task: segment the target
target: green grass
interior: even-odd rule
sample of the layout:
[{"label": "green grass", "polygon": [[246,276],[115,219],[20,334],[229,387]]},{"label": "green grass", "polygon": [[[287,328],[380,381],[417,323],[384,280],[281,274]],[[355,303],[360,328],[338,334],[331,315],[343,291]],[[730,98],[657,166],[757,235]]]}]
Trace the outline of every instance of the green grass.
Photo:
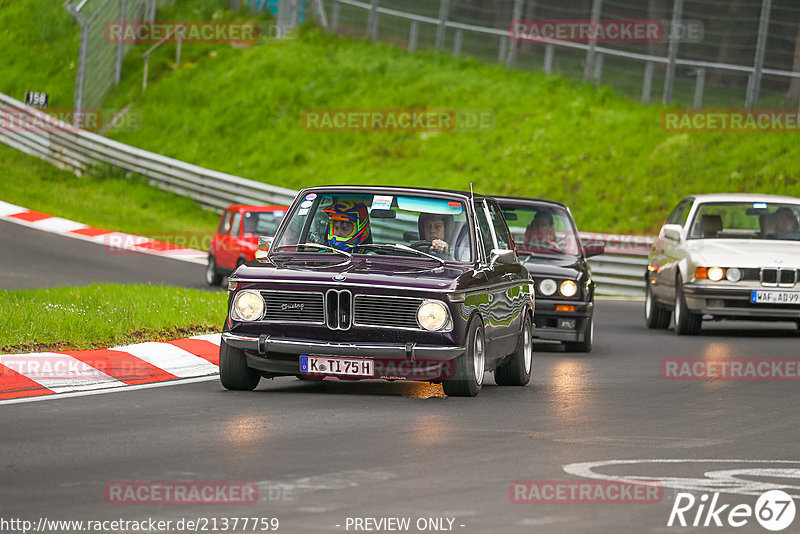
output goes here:
[{"label": "green grass", "polygon": [[0,335],[0,353],[14,353],[55,350],[75,350],[106,347],[145,341],[173,339],[197,334],[219,332],[226,316],[226,295],[221,292],[212,293],[205,291],[166,286],[108,284],[95,284],[83,287],[64,287],[30,290],[0,290],[0,315],[5,320]]},{"label": "green grass", "polygon": [[[166,76],[152,86],[136,106],[143,115],[143,129],[114,135],[121,141],[218,170],[290,188],[322,184],[395,184],[466,189],[472,181],[479,192],[551,198],[570,204],[582,231],[655,232],[672,206],[686,193],[738,191],[799,195],[800,151],[793,134],[668,134],[660,129],[661,106],[642,106],[604,87],[599,89],[534,72],[510,71],[503,67],[434,52],[411,54],[392,46],[330,36],[306,27],[298,40],[243,49],[224,48]],[[495,129],[479,132],[421,133],[325,132],[303,130],[300,121],[302,110],[316,108],[416,108],[491,109],[496,117]]]},{"label": "green grass", "polygon": [[92,226],[144,236],[158,236],[162,241],[173,235],[198,237],[191,241],[193,247],[206,245],[208,240],[198,238],[215,232],[219,217],[213,212],[200,208],[193,200],[151,187],[143,180],[135,178],[122,178],[114,176],[102,177],[87,175],[80,177],[71,172],[60,170],[44,161],[15,150],[0,144],[0,199],[27,208],[77,221]]}]

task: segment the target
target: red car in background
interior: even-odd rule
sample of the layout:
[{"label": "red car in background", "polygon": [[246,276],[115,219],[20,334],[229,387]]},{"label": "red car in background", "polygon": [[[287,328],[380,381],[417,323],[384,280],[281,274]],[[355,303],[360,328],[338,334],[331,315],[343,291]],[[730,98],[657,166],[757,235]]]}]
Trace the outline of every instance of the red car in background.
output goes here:
[{"label": "red car in background", "polygon": [[206,282],[210,285],[219,285],[222,281],[223,276],[228,276],[240,265],[255,258],[255,254],[258,247],[258,236],[274,236],[280,222],[289,207],[279,206],[265,206],[231,205],[223,213],[217,230],[210,245],[206,273]]}]

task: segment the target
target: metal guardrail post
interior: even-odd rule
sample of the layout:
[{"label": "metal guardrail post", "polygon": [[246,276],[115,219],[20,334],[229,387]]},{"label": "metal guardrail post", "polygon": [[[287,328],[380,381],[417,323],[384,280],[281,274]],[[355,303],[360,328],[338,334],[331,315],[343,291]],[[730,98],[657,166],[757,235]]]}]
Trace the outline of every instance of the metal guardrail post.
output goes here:
[{"label": "metal guardrail post", "polygon": [[752,79],[748,86],[745,105],[746,109],[752,109],[758,105],[763,65],[767,39],[771,4],[772,0],[763,0],[759,25],[757,42],[753,70]]},{"label": "metal guardrail post", "polygon": [[651,61],[647,61],[645,64],[644,76],[643,81],[641,101],[643,104],[647,104],[650,102],[652,89],[652,84],[654,69],[654,63]]},{"label": "metal guardrail post", "polygon": [[544,72],[548,74],[552,73],[553,68],[554,52],[555,46],[552,44],[547,44],[545,48],[544,63]]},{"label": "metal guardrail post", "polygon": [[523,4],[524,0],[514,0],[511,23],[509,24],[510,32],[510,47],[507,62],[507,68],[512,69],[516,66],[516,62],[518,51],[518,45],[514,28],[514,24],[522,18]]},{"label": "metal guardrail post", "polygon": [[446,35],[446,27],[449,9],[449,0],[440,0],[439,20],[437,28],[435,43],[435,49],[440,50],[443,48]]},{"label": "metal guardrail post", "polygon": [[509,40],[507,36],[504,36],[500,38],[498,53],[498,62],[503,63],[507,53],[508,43]]},{"label": "metal guardrail post", "polygon": [[463,30],[457,30],[454,37],[453,52],[453,56],[458,56],[461,54],[461,50],[463,37]]},{"label": "metal guardrail post", "polygon": [[604,54],[596,52],[594,58],[593,79],[596,84],[600,84],[602,76],[602,70],[603,66]]},{"label": "metal guardrail post", "polygon": [[674,0],[672,19],[670,27],[668,58],[663,96],[663,103],[667,104],[671,103],[673,96],[675,74],[679,40],[678,32],[674,30],[679,27],[678,26],[682,17],[683,0]]},{"label": "metal guardrail post", "polygon": [[702,105],[703,96],[706,70],[703,68],[699,68],[695,71],[696,77],[696,82],[694,95],[693,104],[694,109],[700,109]]},{"label": "metal guardrail post", "polygon": [[592,35],[590,39],[585,62],[584,77],[584,81],[588,81],[593,75],[595,57],[596,39],[596,26],[599,20],[602,7],[602,0],[593,0],[592,6],[591,17]]},{"label": "metal guardrail post", "polygon": [[371,0],[370,10],[369,12],[367,28],[368,35],[372,41],[377,40],[378,28],[378,0]]},{"label": "metal guardrail post", "polygon": [[409,52],[413,52],[416,50],[418,37],[418,21],[411,21],[409,32],[408,49]]}]

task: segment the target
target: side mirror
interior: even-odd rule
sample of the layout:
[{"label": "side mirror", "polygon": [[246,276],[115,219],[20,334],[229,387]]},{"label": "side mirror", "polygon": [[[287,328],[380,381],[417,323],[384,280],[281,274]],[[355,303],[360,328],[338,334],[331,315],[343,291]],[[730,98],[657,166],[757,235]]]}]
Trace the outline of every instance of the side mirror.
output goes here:
[{"label": "side mirror", "polygon": [[258,236],[258,248],[255,254],[255,259],[265,258],[274,240],[274,236]]},{"label": "side mirror", "polygon": [[664,238],[672,241],[679,242],[681,238],[682,226],[675,224],[665,224],[662,228],[663,236]]},{"label": "side mirror", "polygon": [[600,240],[591,240],[583,244],[584,253],[587,258],[595,256],[605,254],[605,243]]},{"label": "side mirror", "polygon": [[515,251],[511,249],[491,249],[491,255],[490,266],[493,267],[497,263],[504,265],[508,265],[512,264],[517,263],[517,256]]}]

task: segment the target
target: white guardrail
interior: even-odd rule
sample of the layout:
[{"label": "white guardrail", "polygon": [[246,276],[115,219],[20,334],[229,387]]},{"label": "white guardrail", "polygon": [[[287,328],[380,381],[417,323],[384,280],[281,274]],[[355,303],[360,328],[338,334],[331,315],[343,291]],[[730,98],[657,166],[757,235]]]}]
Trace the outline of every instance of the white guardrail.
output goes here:
[{"label": "white guardrail", "polygon": [[[260,204],[289,205],[295,196],[296,191],[267,184],[208,169],[123,144],[93,133],[72,126],[0,92],[0,142],[45,160],[60,168],[72,170],[79,174],[88,173],[106,166],[145,177],[152,185],[193,199],[202,205],[219,210],[233,204]],[[646,264],[646,255],[653,237],[611,235],[580,232],[583,240],[598,239],[606,243],[607,254],[590,259],[593,276],[598,285],[598,294],[640,296],[644,294],[643,276]]]}]

